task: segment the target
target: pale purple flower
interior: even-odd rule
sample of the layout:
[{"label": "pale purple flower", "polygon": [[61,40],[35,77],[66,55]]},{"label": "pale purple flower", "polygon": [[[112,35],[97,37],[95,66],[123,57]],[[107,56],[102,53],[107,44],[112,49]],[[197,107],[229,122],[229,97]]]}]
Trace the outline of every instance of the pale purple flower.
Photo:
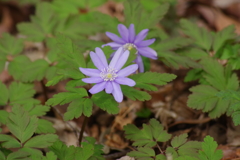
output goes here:
[{"label": "pale purple flower", "polygon": [[153,43],[154,43],[155,39],[144,40],[149,30],[147,29],[142,30],[139,34],[136,35],[135,32],[134,24],[131,24],[128,28],[122,24],[119,24],[118,26],[118,30],[119,32],[121,37],[119,37],[115,34],[108,32],[106,32],[106,34],[110,39],[114,41],[115,42],[111,42],[104,45],[102,46],[111,46],[113,50],[117,50],[119,47],[123,47],[126,50],[130,50],[134,48],[137,50],[137,57],[135,60],[135,61],[139,66],[139,70],[140,72],[144,72],[144,67],[141,56],[147,57],[153,59],[157,59],[157,55],[156,51],[149,47],[147,47]]},{"label": "pale purple flower", "polygon": [[106,57],[102,50],[99,48],[95,48],[95,54],[94,52],[90,52],[90,56],[94,64],[97,68],[98,69],[83,68],[79,68],[82,73],[90,77],[82,79],[83,82],[88,83],[97,83],[88,91],[92,94],[95,94],[105,89],[106,93],[110,94],[112,93],[116,101],[120,103],[123,99],[123,94],[121,90],[120,84],[123,85],[134,86],[136,83],[132,79],[125,77],[133,73],[138,69],[138,65],[137,64],[133,64],[129,66],[128,66],[121,70],[122,66],[123,67],[127,60],[129,56],[129,52],[127,49],[125,52],[121,46],[116,52],[112,58],[112,59],[108,66]]}]

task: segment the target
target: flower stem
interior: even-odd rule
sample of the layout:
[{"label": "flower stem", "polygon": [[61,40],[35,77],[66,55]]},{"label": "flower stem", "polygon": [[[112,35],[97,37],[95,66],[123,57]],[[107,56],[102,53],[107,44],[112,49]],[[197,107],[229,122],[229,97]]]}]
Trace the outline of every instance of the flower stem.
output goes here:
[{"label": "flower stem", "polygon": [[81,146],[82,138],[83,140],[83,135],[85,128],[87,124],[87,122],[89,118],[90,117],[87,117],[83,115],[84,117],[83,125],[82,125],[79,137],[79,146]]}]

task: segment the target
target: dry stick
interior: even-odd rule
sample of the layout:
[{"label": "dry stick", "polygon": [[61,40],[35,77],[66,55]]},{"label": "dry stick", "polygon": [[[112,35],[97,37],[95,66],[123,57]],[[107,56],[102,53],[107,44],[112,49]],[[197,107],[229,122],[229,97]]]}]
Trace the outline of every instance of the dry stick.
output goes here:
[{"label": "dry stick", "polygon": [[83,125],[82,125],[79,137],[79,144],[81,147],[82,138],[83,140],[83,135],[85,128],[87,124],[87,122],[89,118],[90,117],[87,117],[83,115],[84,117]]}]

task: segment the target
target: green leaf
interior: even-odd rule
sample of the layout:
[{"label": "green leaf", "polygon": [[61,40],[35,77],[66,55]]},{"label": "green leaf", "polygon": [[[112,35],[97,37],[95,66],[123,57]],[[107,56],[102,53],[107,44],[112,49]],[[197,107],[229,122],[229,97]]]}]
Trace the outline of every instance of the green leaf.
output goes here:
[{"label": "green leaf", "polygon": [[126,138],[131,140],[134,141],[133,145],[143,147],[141,146],[152,147],[154,146],[158,143],[156,142],[164,142],[168,141],[171,137],[171,135],[166,132],[167,131],[163,130],[163,126],[156,120],[155,119],[151,119],[149,125],[143,124],[143,128],[142,130],[138,129],[135,125],[131,124],[124,126],[124,130],[126,135]]},{"label": "green leaf", "polygon": [[23,46],[23,41],[22,39],[18,39],[12,36],[8,33],[3,33],[0,40],[0,53],[2,53],[6,55],[16,55],[21,53],[23,49],[24,45]]},{"label": "green leaf", "polygon": [[6,122],[8,118],[9,113],[8,112],[4,110],[0,110],[0,123],[5,124],[6,124]]},{"label": "green leaf", "polygon": [[63,75],[58,75],[60,76],[56,76],[51,79],[47,82],[46,86],[51,86],[55,85],[60,81],[65,78],[64,77]]},{"label": "green leaf", "polygon": [[60,55],[67,59],[68,60],[72,62],[72,65],[76,66],[76,68],[81,67],[85,68],[86,66],[85,60],[83,54],[79,51],[79,47],[72,42],[72,40],[61,34],[57,34],[57,44],[59,48],[61,51]]},{"label": "green leaf", "polygon": [[12,151],[8,149],[4,148],[3,149],[0,145],[0,152],[1,152],[5,155],[3,156],[8,156],[11,152],[12,154]]},{"label": "green leaf", "polygon": [[173,38],[169,38],[161,41],[160,43],[156,44],[154,48],[160,52],[163,51],[173,50],[177,49],[190,45],[192,42],[192,40],[187,38],[181,37],[175,37]]},{"label": "green leaf", "polygon": [[92,152],[96,149],[94,149],[94,145],[90,144],[88,144],[84,143],[84,146],[82,148],[78,147],[74,147],[74,146],[67,147],[64,143],[60,141],[56,141],[53,145],[48,148],[55,153],[60,160],[65,160],[70,159],[68,160],[75,159],[79,159],[80,156],[81,158],[81,160],[91,160],[89,159],[94,153]]},{"label": "green leaf", "polygon": [[157,154],[159,155],[156,155],[156,160],[167,160],[165,155],[161,154]]},{"label": "green leaf", "polygon": [[6,160],[31,160],[30,155],[28,152],[22,151],[18,150],[20,151],[18,151],[11,153],[8,155]]},{"label": "green leaf", "polygon": [[197,69],[193,69],[189,71],[188,72],[185,78],[184,77],[184,82],[189,82],[195,80],[201,79],[202,77],[202,75],[204,71],[200,68],[195,68]]},{"label": "green leaf", "polygon": [[75,148],[74,146],[70,146],[69,148],[62,142],[59,140],[55,142],[54,141],[53,146],[52,144],[49,148],[49,150],[55,153],[60,160],[66,160],[67,158],[67,156],[72,155],[71,159],[75,158],[74,157]]},{"label": "green leaf", "polygon": [[0,138],[1,146],[7,148],[20,148],[21,146],[20,142],[16,140],[16,139],[11,136],[2,134],[0,134]]},{"label": "green leaf", "polygon": [[100,92],[91,96],[93,97],[91,98],[94,104],[103,110],[108,112],[110,114],[117,114],[119,111],[118,103],[116,102],[112,96],[108,94],[103,91],[101,92]]},{"label": "green leaf", "polygon": [[12,134],[19,139],[21,143],[23,143],[29,139],[34,133],[36,130],[38,123],[38,119],[34,116],[30,117],[28,114],[22,107],[18,106],[14,106],[13,108],[12,106],[12,111],[13,112],[9,113],[9,119],[7,122],[7,126]]},{"label": "green leaf", "polygon": [[208,51],[211,49],[212,41],[212,37],[210,33],[204,28],[199,28],[195,23],[191,22],[190,21],[185,19],[181,19],[180,22],[181,27],[184,33],[195,41],[195,45],[196,44],[200,47]]},{"label": "green leaf", "polygon": [[73,80],[67,81],[69,82],[65,85],[69,87],[83,86],[87,84],[81,80],[83,79],[79,79],[77,80]]},{"label": "green leaf", "polygon": [[0,150],[0,159],[2,160],[6,160],[6,158],[3,152]]},{"label": "green leaf", "polygon": [[151,98],[151,94],[150,96],[147,92],[138,90],[133,88],[134,87],[130,87],[125,85],[121,85],[121,88],[124,95],[129,98],[133,100],[138,100],[143,101],[152,99]]},{"label": "green leaf", "polygon": [[139,147],[138,146],[137,151],[132,151],[126,154],[129,155],[127,156],[133,157],[137,159],[150,160],[154,160],[153,156],[154,158],[155,156],[155,152],[152,148],[146,147]]},{"label": "green leaf", "polygon": [[190,58],[185,56],[182,56],[177,54],[172,51],[160,51],[156,50],[159,58],[159,60],[164,61],[162,62],[168,66],[173,67],[177,69],[179,68],[179,64],[180,65],[186,68],[192,67],[193,68],[199,68],[201,67],[198,63],[194,61]]},{"label": "green leaf", "polygon": [[179,156],[176,150],[177,149],[175,149],[172,147],[168,146],[166,150],[166,155],[167,155],[173,159],[177,158]]},{"label": "green leaf", "polygon": [[205,57],[209,57],[209,54],[205,51],[201,49],[197,48],[185,48],[187,49],[179,50],[178,53],[179,55],[188,57],[194,60],[199,60]]},{"label": "green leaf", "polygon": [[71,120],[75,118],[78,118],[83,114],[88,117],[91,116],[92,112],[92,108],[93,104],[92,100],[88,98],[80,98],[76,100],[75,100],[69,104],[67,111],[64,115],[64,120],[66,121]]},{"label": "green leaf", "polygon": [[87,2],[87,6],[90,8],[98,7],[99,6],[105,3],[107,0],[96,0],[94,1],[85,1]]},{"label": "green leaf", "polygon": [[49,99],[46,103],[47,105],[56,106],[58,104],[62,105],[68,103],[72,101],[83,97],[88,96],[88,95],[87,91],[83,88],[68,88],[66,89],[70,92],[62,92],[54,95],[53,98]]},{"label": "green leaf", "polygon": [[23,107],[27,112],[28,110],[29,115],[31,116],[35,115],[38,116],[42,116],[46,114],[50,109],[50,107],[48,106],[42,105],[38,105],[27,104],[23,105]]},{"label": "green leaf", "polygon": [[44,135],[39,135],[34,137],[27,141],[24,145],[24,147],[28,147],[41,148],[45,148],[51,146],[58,138],[58,136],[54,134],[46,134]]},{"label": "green leaf", "polygon": [[187,142],[183,145],[178,148],[178,154],[181,156],[191,156],[197,158],[198,154],[197,153],[201,148],[201,143],[196,141],[189,141]]},{"label": "green leaf", "polygon": [[199,151],[199,156],[200,160],[220,160],[223,156],[223,152],[220,150],[216,150],[217,148],[217,144],[212,137],[208,136],[207,135],[204,139],[204,142],[202,142],[202,150]]},{"label": "green leaf", "polygon": [[161,5],[155,6],[157,7],[150,12],[145,11],[142,6],[138,0],[132,0],[130,1],[125,1],[124,3],[124,7],[125,23],[128,25],[132,24],[131,23],[135,24],[135,28],[137,32],[138,32],[143,29],[149,28],[153,26],[159,22],[163,17],[166,13],[169,7],[170,6],[166,3]]},{"label": "green leaf", "polygon": [[48,68],[49,68],[49,64],[47,63],[48,62],[42,59],[39,59],[35,61],[30,63],[29,64],[25,66],[24,72],[22,76],[21,81],[26,82],[33,82],[34,80],[38,80],[38,81],[42,80],[45,75]]},{"label": "green leaf", "polygon": [[1,92],[0,97],[0,106],[6,105],[8,101],[9,96],[9,92],[6,86],[4,86],[6,85],[1,82],[0,83],[0,88]]},{"label": "green leaf", "polygon": [[47,152],[46,157],[45,157],[41,160],[57,160],[57,156],[51,151],[49,152]]},{"label": "green leaf", "polygon": [[50,3],[44,2],[40,2],[42,3],[38,3],[36,7],[36,12],[35,16],[32,16],[31,19],[31,23],[21,23],[17,25],[17,27],[21,34],[26,35],[29,40],[38,41],[42,41],[47,37],[52,35],[55,28],[57,24],[57,19],[55,14]]},{"label": "green leaf", "polygon": [[202,64],[203,68],[206,73],[204,76],[204,77],[206,80],[208,82],[214,87],[219,90],[224,90],[228,89],[235,90],[239,87],[238,80],[236,74],[232,74],[231,71],[229,72],[228,68],[224,68],[220,63],[219,65],[218,61],[210,58],[204,58],[200,63]]},{"label": "green leaf", "polygon": [[88,145],[88,143],[93,145],[94,147],[93,153],[92,156],[87,160],[96,160],[94,159],[100,160],[104,160],[105,158],[101,155],[103,154],[103,150],[101,149],[103,149],[103,145],[96,144],[95,145],[96,141],[93,137],[85,137],[85,140],[87,140],[87,142],[82,142],[83,148],[84,148],[87,143]]},{"label": "green leaf", "polygon": [[44,119],[39,119],[38,124],[36,131],[36,133],[40,134],[43,133],[54,133],[57,131],[53,128],[53,124],[49,121]]},{"label": "green leaf", "polygon": [[24,76],[25,70],[26,72],[25,67],[31,63],[30,59],[27,57],[23,55],[19,55],[21,56],[14,57],[14,59],[9,63],[8,70],[10,74],[14,77],[14,79],[22,81],[25,77]]},{"label": "green leaf", "polygon": [[186,143],[188,135],[185,133],[183,134],[182,134],[173,138],[171,142],[172,147],[176,148],[179,147],[185,143]]},{"label": "green leaf", "polygon": [[79,12],[78,10],[78,6],[70,1],[61,1],[58,0],[54,1],[51,3],[52,7],[54,10],[54,11],[58,13],[58,15],[62,18],[66,18],[70,15],[73,15],[78,13]]},{"label": "green leaf", "polygon": [[76,153],[75,157],[81,157],[81,159],[85,160],[89,160],[89,159],[93,154],[94,146],[91,144],[84,143],[86,144],[81,148],[76,148]]},{"label": "green leaf", "polygon": [[236,26],[232,25],[230,26],[229,26],[220,31],[221,32],[216,33],[215,37],[214,38],[213,49],[216,53],[221,47],[223,47],[225,42],[233,39],[236,37],[235,31],[235,27]]},{"label": "green leaf", "polygon": [[223,114],[227,111],[230,105],[230,102],[222,99],[216,96],[216,95],[219,91],[216,89],[210,86],[206,85],[199,85],[194,87],[193,86],[190,90],[190,91],[194,92],[190,95],[187,103],[190,108],[201,110],[204,112],[208,112],[210,117],[214,118],[218,117]]},{"label": "green leaf", "polygon": [[[31,153],[31,158],[35,160],[36,158],[36,160],[40,159],[41,160],[41,157],[43,157],[43,155],[42,151],[41,151],[37,149],[25,147],[24,147],[19,150],[22,151],[29,153],[30,155]],[[34,155],[34,159],[33,157]]]},{"label": "green leaf", "polygon": [[183,155],[184,156],[180,156],[174,160],[199,160],[199,159],[191,156],[187,156]]},{"label": "green leaf", "polygon": [[136,85],[133,87],[136,87],[144,89],[151,91],[157,91],[157,88],[151,84],[158,85],[166,85],[168,81],[169,82],[176,78],[176,75],[165,73],[150,72],[147,72],[143,73],[135,74],[128,77],[132,79],[136,82]]},{"label": "green leaf", "polygon": [[1,54],[0,56],[0,72],[2,72],[4,70],[7,59],[7,58],[2,56]]},{"label": "green leaf", "polygon": [[149,118],[150,117],[152,112],[151,111],[149,108],[142,108],[141,110],[136,112],[136,114],[138,117],[145,118]]},{"label": "green leaf", "polygon": [[19,104],[23,104],[21,105],[28,104],[39,104],[39,101],[35,99],[32,98],[35,93],[35,89],[34,91],[33,86],[34,88],[33,84],[26,84],[22,83],[12,82],[9,88],[9,97],[10,105]]}]

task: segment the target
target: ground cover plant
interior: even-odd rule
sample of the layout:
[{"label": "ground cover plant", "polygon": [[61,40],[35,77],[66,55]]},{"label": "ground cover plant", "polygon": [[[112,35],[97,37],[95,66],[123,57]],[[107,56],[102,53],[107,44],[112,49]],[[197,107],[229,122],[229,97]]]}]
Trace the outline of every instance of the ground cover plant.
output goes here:
[{"label": "ground cover plant", "polygon": [[[16,25],[1,31],[0,46],[0,108],[0,160],[80,160],[117,159],[126,160],[130,159],[143,160],[208,160],[233,159],[239,156],[237,148],[238,144],[240,117],[239,68],[239,43],[238,28],[230,23],[224,27],[215,30],[199,26],[194,18],[179,18],[174,13],[178,5],[184,5],[175,0],[87,0],[49,0],[5,0],[0,3],[3,7],[2,25],[6,23],[5,14],[12,10],[17,11],[12,16],[22,13],[23,20],[16,21]],[[193,6],[202,11],[208,9],[206,3],[198,4],[196,0]],[[233,150],[230,155],[226,155],[228,150]],[[225,149],[231,146],[235,148]]]}]

